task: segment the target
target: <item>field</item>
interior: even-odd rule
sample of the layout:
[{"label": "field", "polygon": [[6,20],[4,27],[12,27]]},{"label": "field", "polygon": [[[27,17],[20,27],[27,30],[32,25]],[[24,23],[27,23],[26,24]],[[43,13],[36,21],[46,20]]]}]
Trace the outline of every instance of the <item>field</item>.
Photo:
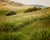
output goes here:
[{"label": "field", "polygon": [[21,11],[21,9],[17,11],[15,9],[16,14],[15,15],[7,16],[5,15],[9,12],[11,11],[7,10],[0,10],[0,40],[50,40],[50,8],[46,9],[42,9],[37,11],[27,12],[29,13],[25,13],[23,12],[27,9],[22,9]]}]

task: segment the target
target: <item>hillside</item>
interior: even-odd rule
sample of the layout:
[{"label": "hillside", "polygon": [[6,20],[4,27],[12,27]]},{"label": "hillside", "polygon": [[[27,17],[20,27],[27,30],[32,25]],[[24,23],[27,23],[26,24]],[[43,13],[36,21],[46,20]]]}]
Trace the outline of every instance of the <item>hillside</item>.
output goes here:
[{"label": "hillside", "polygon": [[21,8],[23,4],[16,2],[8,0],[0,0],[0,9],[2,9],[6,10],[4,9],[12,10],[16,9],[15,10],[20,8],[20,6]]},{"label": "hillside", "polygon": [[5,3],[9,4],[10,5],[18,6],[22,6],[24,4],[16,2],[9,0],[0,0],[0,4]]},{"label": "hillside", "polygon": [[50,8],[46,9],[44,9],[37,11],[33,12],[35,11],[27,13],[22,13],[10,16],[3,16],[3,14],[6,15],[5,13],[7,13],[7,10],[3,11],[0,10],[0,14],[3,13],[0,17],[0,40],[50,40]]},{"label": "hillside", "polygon": [[33,6],[19,6],[18,3],[16,7],[16,5],[13,5],[8,3],[4,3],[4,2],[0,5],[0,9],[7,10],[24,10],[28,8],[31,8]]}]

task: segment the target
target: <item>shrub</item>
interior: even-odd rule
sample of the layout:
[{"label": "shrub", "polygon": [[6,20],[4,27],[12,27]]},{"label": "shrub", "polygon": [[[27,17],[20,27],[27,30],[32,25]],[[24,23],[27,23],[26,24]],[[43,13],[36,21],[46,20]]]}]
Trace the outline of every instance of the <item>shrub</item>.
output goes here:
[{"label": "shrub", "polygon": [[50,7],[46,7],[45,9],[49,9]]},{"label": "shrub", "polygon": [[11,11],[7,13],[6,16],[16,15],[15,14],[17,13],[15,11]]},{"label": "shrub", "polygon": [[24,11],[24,13],[35,11],[40,10],[42,8],[32,7],[34,8],[29,8]]}]

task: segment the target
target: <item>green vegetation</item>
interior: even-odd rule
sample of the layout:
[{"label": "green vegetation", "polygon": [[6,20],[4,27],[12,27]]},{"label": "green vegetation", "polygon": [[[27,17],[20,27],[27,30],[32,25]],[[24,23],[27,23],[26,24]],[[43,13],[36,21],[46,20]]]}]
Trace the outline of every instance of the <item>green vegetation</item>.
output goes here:
[{"label": "green vegetation", "polygon": [[23,13],[26,9],[20,9],[15,11],[18,13],[19,15],[19,13]]},{"label": "green vegetation", "polygon": [[41,10],[41,8],[33,7],[34,8],[29,8],[24,11],[24,13],[26,13],[34,11]]},{"label": "green vegetation", "polygon": [[5,15],[8,16],[15,15],[17,13],[14,11],[11,11]]},{"label": "green vegetation", "polygon": [[[3,16],[3,15],[6,15],[7,13],[11,11],[9,11],[8,12],[6,11],[6,12],[5,11],[0,12],[1,16],[0,16],[0,40],[50,40],[50,9],[43,9],[43,10],[40,10],[35,12],[34,11],[30,13],[27,13],[25,14],[25,13],[21,14],[22,12],[21,13],[13,16]],[[2,13],[2,12],[5,12],[5,13]],[[17,11],[16,12],[17,12]],[[1,13],[2,13],[2,14]]]},{"label": "green vegetation", "polygon": [[10,10],[0,10],[0,16],[4,15]]}]

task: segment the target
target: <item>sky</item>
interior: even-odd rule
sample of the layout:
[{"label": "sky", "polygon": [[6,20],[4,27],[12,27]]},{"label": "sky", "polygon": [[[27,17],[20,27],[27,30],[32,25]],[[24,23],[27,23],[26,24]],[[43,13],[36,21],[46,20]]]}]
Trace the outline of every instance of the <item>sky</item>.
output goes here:
[{"label": "sky", "polygon": [[50,0],[13,0],[11,1],[19,2],[25,4],[37,5],[39,5],[50,6]]}]

